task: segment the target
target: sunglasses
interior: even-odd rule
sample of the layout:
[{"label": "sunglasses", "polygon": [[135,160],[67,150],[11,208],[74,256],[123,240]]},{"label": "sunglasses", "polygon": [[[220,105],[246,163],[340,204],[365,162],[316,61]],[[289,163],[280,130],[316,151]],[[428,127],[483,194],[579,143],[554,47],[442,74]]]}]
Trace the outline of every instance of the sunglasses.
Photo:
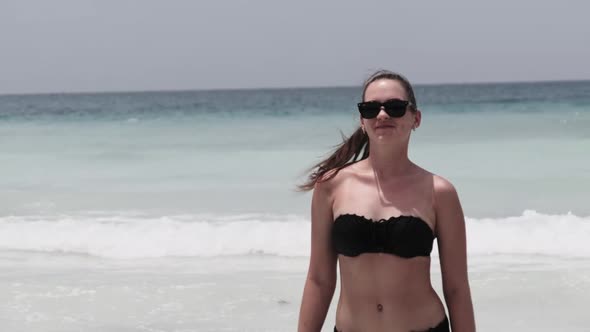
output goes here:
[{"label": "sunglasses", "polygon": [[383,106],[385,111],[390,117],[401,117],[405,114],[408,107],[413,104],[409,101],[397,99],[390,99],[382,103],[377,101],[370,101],[358,103],[358,108],[362,118],[371,119],[376,117],[379,113]]}]

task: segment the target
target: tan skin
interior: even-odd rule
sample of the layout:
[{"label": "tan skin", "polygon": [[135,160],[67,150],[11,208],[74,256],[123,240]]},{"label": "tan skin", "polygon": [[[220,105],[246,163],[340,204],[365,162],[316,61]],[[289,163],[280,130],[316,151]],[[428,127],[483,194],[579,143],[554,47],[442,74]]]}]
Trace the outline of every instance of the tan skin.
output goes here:
[{"label": "tan skin", "polygon": [[[421,168],[408,159],[408,147],[411,130],[420,126],[422,113],[409,111],[401,118],[390,118],[383,109],[375,119],[361,119],[361,126],[365,129],[370,141],[370,153],[368,158],[346,167],[330,180],[318,182],[315,187],[312,200],[312,222],[310,263],[302,300],[298,328],[299,332],[316,332],[321,330],[335,289],[337,261],[340,267],[341,291],[336,314],[336,327],[342,332],[373,331],[393,332],[424,331],[435,326],[446,317],[442,302],[432,287],[430,277],[430,257],[403,258],[387,253],[365,253],[355,257],[337,255],[331,245],[331,229],[333,221],[340,214],[353,213],[367,217],[375,221],[401,215],[419,216],[429,225],[437,238],[442,276],[444,296],[453,332],[472,332],[476,330],[467,272],[465,222],[460,202],[455,189],[450,182]],[[383,101],[394,98],[407,100],[407,93],[397,80],[382,79],[369,84],[365,93],[365,100]]]}]

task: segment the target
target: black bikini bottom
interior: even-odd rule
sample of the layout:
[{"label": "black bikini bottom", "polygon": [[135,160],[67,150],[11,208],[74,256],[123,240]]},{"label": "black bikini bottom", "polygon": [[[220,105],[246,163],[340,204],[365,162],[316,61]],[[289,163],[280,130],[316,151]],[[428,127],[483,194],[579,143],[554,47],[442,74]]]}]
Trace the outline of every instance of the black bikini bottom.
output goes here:
[{"label": "black bikini bottom", "polygon": [[[444,316],[446,317],[436,326],[425,331],[423,332],[450,332],[449,325],[448,317]],[[344,331],[339,331],[335,326],[334,328],[334,332],[342,332]]]}]

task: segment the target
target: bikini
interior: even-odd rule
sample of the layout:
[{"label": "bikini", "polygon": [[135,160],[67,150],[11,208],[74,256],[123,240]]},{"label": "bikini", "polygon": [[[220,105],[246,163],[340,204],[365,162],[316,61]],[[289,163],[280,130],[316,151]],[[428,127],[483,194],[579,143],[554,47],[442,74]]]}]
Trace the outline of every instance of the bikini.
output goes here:
[{"label": "bikini", "polygon": [[347,256],[354,257],[364,253],[387,253],[406,258],[410,258],[418,256],[430,256],[435,236],[429,225],[419,217],[411,216],[402,216],[376,221],[354,214],[342,214],[335,219],[332,229],[332,239],[334,248],[337,253]]},{"label": "bikini", "polygon": [[[365,253],[386,253],[405,258],[424,256],[429,257],[432,250],[435,237],[434,232],[426,222],[419,217],[404,215],[376,221],[356,214],[341,214],[334,221],[332,229],[332,241],[335,251],[339,254],[350,257],[355,257]],[[449,323],[446,314],[444,319],[436,326],[426,331],[430,332],[449,332]],[[344,332],[338,330],[334,326],[334,332]]]}]

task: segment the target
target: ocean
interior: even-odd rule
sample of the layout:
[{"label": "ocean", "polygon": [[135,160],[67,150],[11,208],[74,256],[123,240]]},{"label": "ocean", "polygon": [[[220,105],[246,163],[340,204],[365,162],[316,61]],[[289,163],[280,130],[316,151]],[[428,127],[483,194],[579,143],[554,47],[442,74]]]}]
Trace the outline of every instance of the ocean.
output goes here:
[{"label": "ocean", "polygon": [[[296,185],[304,182],[307,169],[319,161],[358,126],[359,118],[355,106],[360,97],[361,87],[22,95],[0,95],[0,290],[0,330],[13,331],[295,331],[309,256],[310,193],[296,192]],[[450,180],[457,188],[466,217],[470,281],[478,331],[590,331],[590,321],[584,309],[590,299],[590,108],[590,81],[564,82],[416,85],[417,104],[423,113],[422,126],[412,133],[409,155],[415,163]],[[442,298],[437,250],[432,255],[433,285]],[[331,331],[338,292],[337,288],[323,331]]]}]

